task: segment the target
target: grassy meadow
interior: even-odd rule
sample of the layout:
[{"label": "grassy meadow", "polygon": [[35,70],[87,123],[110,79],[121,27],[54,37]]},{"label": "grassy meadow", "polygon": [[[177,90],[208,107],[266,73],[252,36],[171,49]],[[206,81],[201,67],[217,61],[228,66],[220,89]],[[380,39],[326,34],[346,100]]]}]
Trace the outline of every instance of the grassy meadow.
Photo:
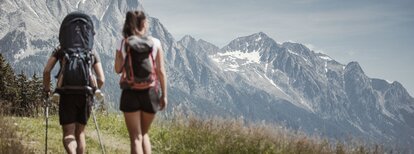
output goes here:
[{"label": "grassy meadow", "polygon": [[[333,143],[321,138],[317,136],[308,136],[303,133],[294,133],[282,127],[262,124],[252,125],[243,123],[242,120],[215,118],[203,119],[192,116],[185,116],[178,113],[168,118],[162,117],[158,117],[152,125],[150,132],[153,153],[177,153],[181,154],[192,153],[225,153],[244,153],[249,154],[253,153],[298,154],[315,154],[334,153],[338,154],[349,153],[355,154],[376,153],[394,153],[391,151],[385,151],[381,146],[368,146],[364,144],[356,142],[348,143],[339,142]],[[0,153],[8,154],[17,153],[44,153],[45,133],[45,121],[42,116],[34,117],[22,117],[0,116]],[[125,126],[122,114],[106,113],[97,113],[98,123],[101,131],[101,135],[105,148],[106,153],[110,154],[115,153],[129,153],[129,142],[127,130]],[[57,115],[52,115],[49,120],[48,141],[49,149],[49,153],[65,153],[61,140],[62,132],[59,124]],[[86,129],[87,153],[101,153],[99,142],[92,116]]]}]

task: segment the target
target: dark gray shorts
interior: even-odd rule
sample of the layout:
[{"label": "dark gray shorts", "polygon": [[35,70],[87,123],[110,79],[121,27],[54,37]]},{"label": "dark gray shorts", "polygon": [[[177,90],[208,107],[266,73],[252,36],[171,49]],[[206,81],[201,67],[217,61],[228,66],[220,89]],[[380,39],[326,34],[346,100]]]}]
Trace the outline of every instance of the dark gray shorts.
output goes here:
[{"label": "dark gray shorts", "polygon": [[59,109],[59,121],[61,125],[71,124],[72,123],[79,123],[85,125],[86,125],[91,113],[91,98],[86,96],[87,95],[71,94],[61,94],[60,96]]},{"label": "dark gray shorts", "polygon": [[141,111],[149,113],[155,113],[157,112],[159,108],[160,94],[159,92],[155,92],[155,88],[148,88],[150,89],[142,90],[134,90],[126,89],[122,90],[120,105],[120,110],[124,112],[130,112]]}]

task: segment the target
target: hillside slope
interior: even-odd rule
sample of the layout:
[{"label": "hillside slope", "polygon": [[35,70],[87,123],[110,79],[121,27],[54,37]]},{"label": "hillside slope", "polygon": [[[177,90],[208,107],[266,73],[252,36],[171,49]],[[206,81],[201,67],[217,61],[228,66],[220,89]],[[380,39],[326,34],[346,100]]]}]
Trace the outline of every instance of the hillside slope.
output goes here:
[{"label": "hillside slope", "polygon": [[[284,128],[267,125],[246,125],[241,120],[221,119],[214,118],[207,120],[200,120],[194,117],[186,118],[179,115],[167,121],[163,120],[157,120],[150,131],[153,152],[156,153],[311,153],[353,153],[357,154],[368,153],[383,153],[394,149],[384,149],[379,145],[372,146],[366,145],[361,142],[353,141],[330,143],[316,136],[308,136],[302,133],[294,133]],[[0,121],[4,124],[0,128],[2,130],[10,129],[13,135],[5,135],[3,130],[0,133],[0,152],[5,153],[44,153],[44,121],[41,117],[35,118],[7,117],[0,116]],[[118,115],[106,115],[98,114],[98,121],[100,125],[101,134],[106,153],[129,153],[129,141],[124,122],[122,117]],[[61,141],[61,131],[56,116],[51,116],[48,134],[48,153],[64,153],[64,149]],[[101,151],[94,126],[91,119],[86,129],[87,153],[100,153]]]}]

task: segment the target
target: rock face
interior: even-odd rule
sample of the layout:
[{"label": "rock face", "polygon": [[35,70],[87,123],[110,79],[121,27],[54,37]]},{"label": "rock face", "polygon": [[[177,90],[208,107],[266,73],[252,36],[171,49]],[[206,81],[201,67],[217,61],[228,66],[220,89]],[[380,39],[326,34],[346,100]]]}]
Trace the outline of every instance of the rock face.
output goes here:
[{"label": "rock face", "polygon": [[[187,35],[177,42],[157,18],[150,18],[150,34],[161,40],[165,53],[169,85],[170,108],[180,108],[185,112],[192,112],[202,116],[242,117],[249,122],[262,121],[284,125],[292,129],[304,131],[311,134],[316,133],[332,138],[344,138],[351,135],[381,143],[390,143],[405,146],[414,145],[414,100],[399,82],[388,83],[384,80],[367,77],[358,63],[354,62],[344,65],[321,53],[316,53],[302,44],[287,42],[280,44],[261,32],[247,36],[237,38],[224,47],[220,48],[203,40],[197,40]],[[84,11],[91,15],[95,25],[96,34],[94,47],[100,54],[106,74],[107,80],[104,90],[107,94],[107,98],[113,107],[117,110],[120,92],[118,84],[119,79],[113,70],[114,52],[119,46],[124,18],[126,10],[143,9],[139,0],[115,0],[87,1],[38,0],[34,1],[2,0],[0,4],[0,51],[14,67],[18,71],[22,70],[29,74],[41,71],[47,58],[58,43],[57,35],[60,23],[67,13],[77,10]]]}]

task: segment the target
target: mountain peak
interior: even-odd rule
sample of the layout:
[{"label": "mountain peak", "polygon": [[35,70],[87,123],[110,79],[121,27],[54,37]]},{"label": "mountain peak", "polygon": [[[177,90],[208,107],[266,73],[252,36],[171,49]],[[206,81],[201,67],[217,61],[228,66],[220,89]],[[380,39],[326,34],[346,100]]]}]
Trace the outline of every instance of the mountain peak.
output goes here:
[{"label": "mountain peak", "polygon": [[224,51],[233,51],[252,52],[258,52],[277,44],[274,40],[264,33],[263,32],[260,32],[246,36],[240,37],[232,41],[226,46],[221,49]]},{"label": "mountain peak", "polygon": [[364,73],[361,67],[358,62],[354,61],[353,61],[349,63],[348,63],[345,68],[346,73],[347,72],[351,72],[360,73],[364,74]]},{"label": "mountain peak", "polygon": [[178,43],[184,45],[184,46],[188,46],[192,44],[196,44],[197,42],[197,40],[191,36],[189,35],[185,35],[182,39],[178,41]]},{"label": "mountain peak", "polygon": [[188,41],[194,42],[198,41],[193,37],[190,35],[186,35],[182,37],[179,41],[181,42],[185,41],[183,42],[190,42]]},{"label": "mountain peak", "polygon": [[269,41],[269,40],[273,41],[273,39],[268,36],[268,35],[263,32],[257,32],[259,33],[255,33],[247,36],[241,37],[240,37],[237,39],[235,40],[241,39],[239,40],[253,41],[258,42],[265,41]]},{"label": "mountain peak", "polygon": [[394,81],[394,83],[393,81],[391,85],[394,86],[398,87],[402,87],[402,84],[397,81]]},{"label": "mountain peak", "polygon": [[397,82],[399,81],[394,81],[393,83],[392,81],[390,88],[394,90],[400,91],[401,93],[408,94],[408,93],[401,83]]},{"label": "mountain peak", "polygon": [[263,32],[259,32],[251,35],[249,35],[258,39],[270,39],[270,37],[266,34]]},{"label": "mountain peak", "polygon": [[208,48],[211,50],[214,50],[216,52],[220,50],[217,46],[209,42],[202,39],[199,39],[198,42],[201,46]]}]

